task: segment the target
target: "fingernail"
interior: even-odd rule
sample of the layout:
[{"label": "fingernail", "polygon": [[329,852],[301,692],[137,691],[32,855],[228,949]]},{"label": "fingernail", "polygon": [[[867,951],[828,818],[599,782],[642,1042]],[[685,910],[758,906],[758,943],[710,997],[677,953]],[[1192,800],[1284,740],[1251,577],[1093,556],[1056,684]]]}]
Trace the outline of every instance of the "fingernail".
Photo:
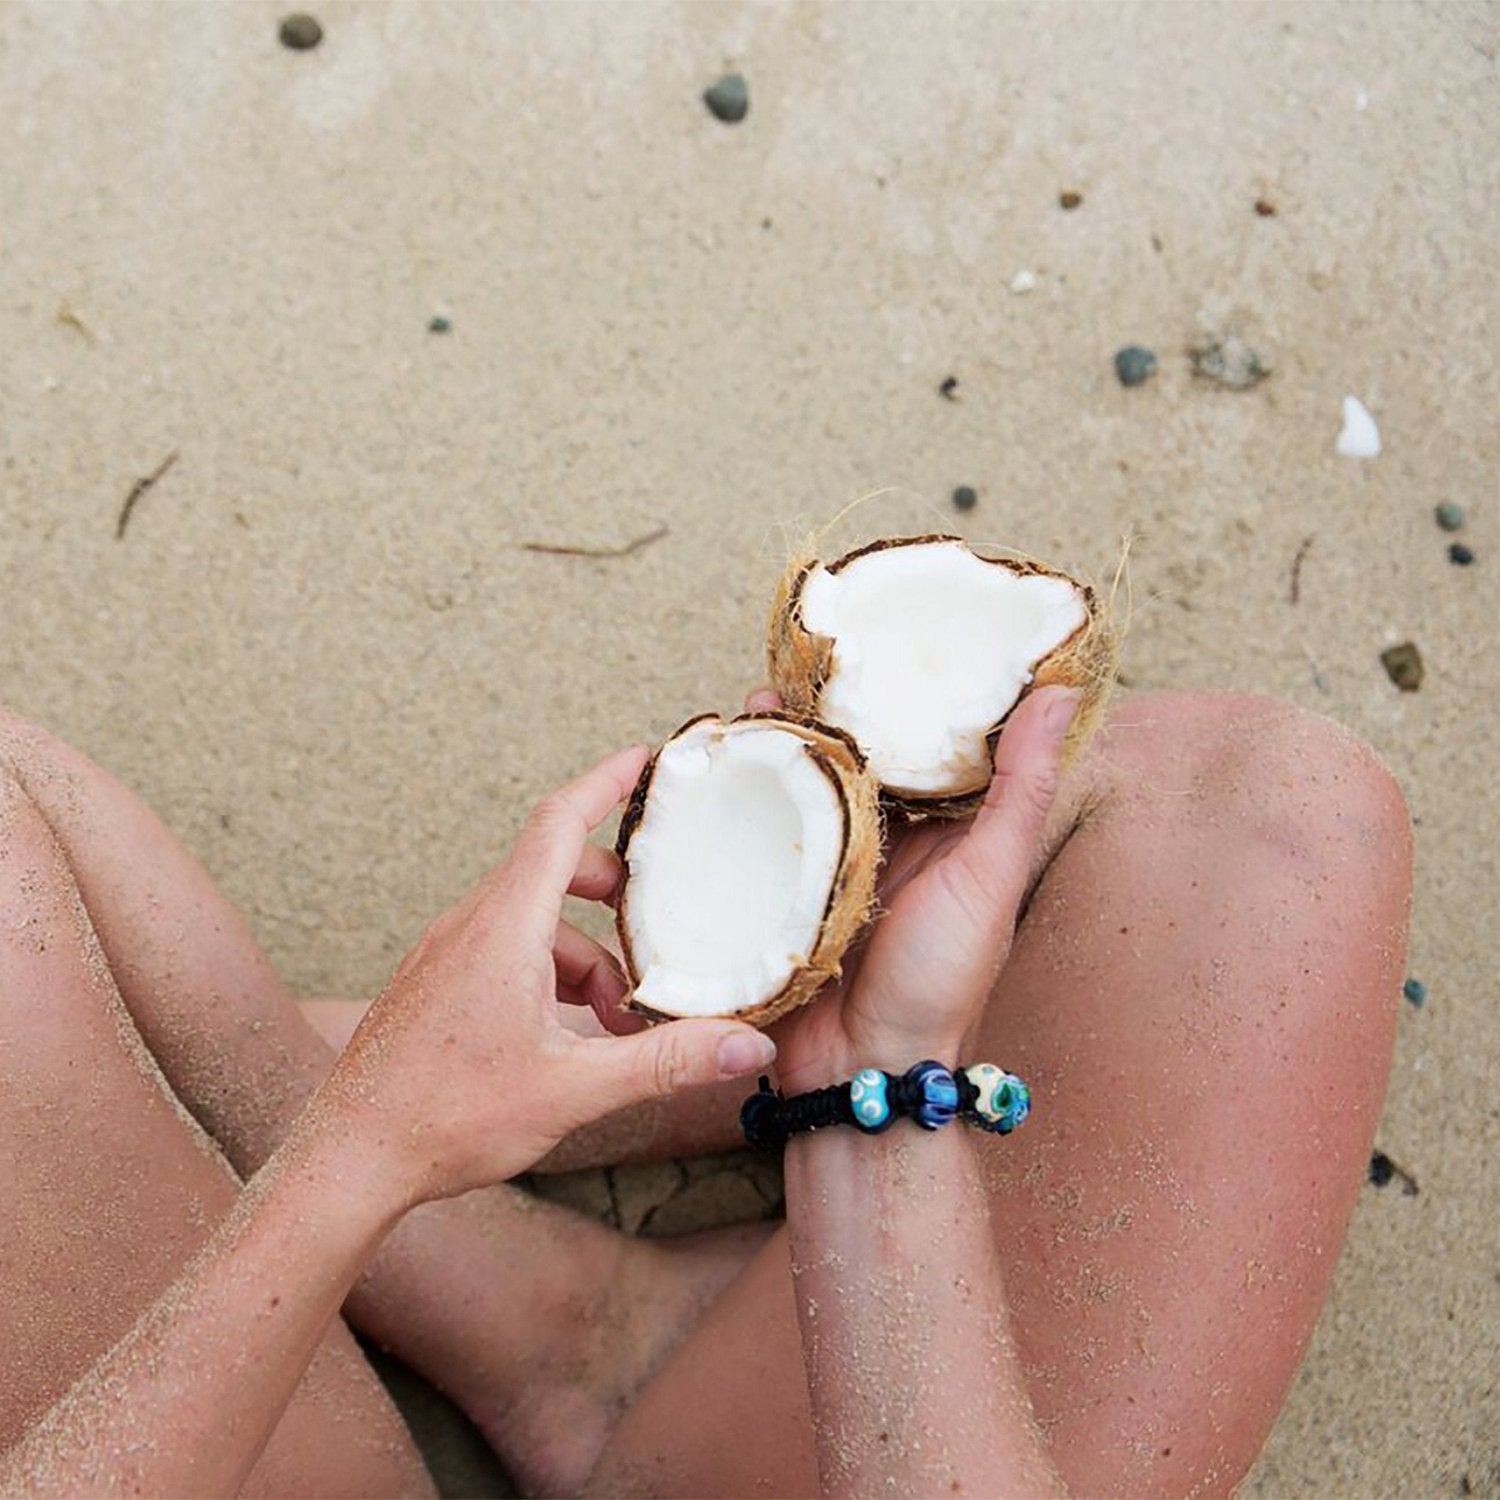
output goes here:
[{"label": "fingernail", "polygon": [[768,1066],[775,1056],[777,1048],[768,1036],[752,1031],[739,1031],[724,1037],[718,1045],[717,1058],[720,1074],[725,1077],[738,1077]]},{"label": "fingernail", "polygon": [[1048,732],[1056,738],[1062,738],[1067,732],[1075,716],[1081,696],[1077,689],[1058,690],[1051,696],[1044,713],[1044,725]]}]

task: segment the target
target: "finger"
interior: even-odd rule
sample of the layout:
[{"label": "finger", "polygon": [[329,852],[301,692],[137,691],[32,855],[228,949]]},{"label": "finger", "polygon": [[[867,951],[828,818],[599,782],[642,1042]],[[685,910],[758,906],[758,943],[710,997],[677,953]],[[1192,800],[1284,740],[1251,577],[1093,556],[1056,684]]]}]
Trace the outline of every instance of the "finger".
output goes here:
[{"label": "finger", "polygon": [[612,907],[616,904],[623,875],[623,864],[612,850],[590,844],[585,846],[577,869],[568,887],[568,894],[589,900],[602,902]]},{"label": "finger", "polygon": [[518,903],[513,918],[529,918],[540,931],[550,933],[558,918],[563,897],[580,866],[589,836],[633,789],[649,752],[637,745],[607,757],[587,773],[545,798],[531,813],[517,841],[511,857],[488,882],[492,891]]},{"label": "finger", "polygon": [[779,694],[768,688],[762,688],[750,692],[745,701],[745,711],[751,713],[780,710],[783,706],[783,702]]},{"label": "finger", "polygon": [[554,938],[553,959],[558,981],[558,998],[566,1003],[589,1006],[608,1031],[621,1033],[638,1030],[635,1017],[621,1017],[621,1006],[629,991],[629,985],[616,958],[607,949],[566,922],[559,922]]},{"label": "finger", "polygon": [[935,867],[958,904],[985,931],[1010,931],[1028,884],[1033,863],[1059,782],[1063,742],[1076,711],[1079,695],[1075,690],[1054,687],[1037,690],[1022,703],[1005,726],[995,752],[994,775],[984,803],[968,833]]},{"label": "finger", "polygon": [[753,1074],[768,1067],[776,1054],[772,1039],[744,1024],[720,1020],[694,1019],[664,1023],[632,1036],[588,1041],[589,1099],[600,1115],[650,1099],[666,1097],[691,1087]]}]

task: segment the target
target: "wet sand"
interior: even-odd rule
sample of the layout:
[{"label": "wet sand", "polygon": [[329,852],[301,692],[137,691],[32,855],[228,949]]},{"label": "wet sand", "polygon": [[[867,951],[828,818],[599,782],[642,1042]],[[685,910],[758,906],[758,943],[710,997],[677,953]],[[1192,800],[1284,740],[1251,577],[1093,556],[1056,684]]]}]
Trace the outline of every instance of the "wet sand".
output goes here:
[{"label": "wet sand", "polygon": [[[75,742],[138,789],[214,870],[293,985],[309,995],[371,992],[427,919],[499,855],[531,800],[614,745],[661,736],[695,711],[732,708],[760,675],[763,614],[791,534],[881,486],[880,525],[952,528],[1103,576],[1131,531],[1135,611],[1122,669],[1132,686],[1230,687],[1278,694],[1337,718],[1373,743],[1400,776],[1419,826],[1412,970],[1430,989],[1426,1007],[1405,1006],[1380,1147],[1421,1186],[1367,1188],[1315,1346],[1248,1490],[1269,1495],[1498,1493],[1500,1118],[1493,1105],[1497,663],[1493,619],[1500,390],[1493,253],[1500,221],[1495,9],[1476,5],[862,7],[362,5],[334,0],[314,51],[279,46],[275,5],[0,5],[0,697]],[[1232,331],[1275,363],[1268,380],[1234,391],[1192,373],[1190,344]],[[1346,395],[1375,416],[1383,451],[1370,461],[1335,452]],[[699,94],[730,68],[749,79],[749,117],[723,124]],[[1398,691],[1379,654],[1412,639],[1426,662],[1420,691]],[[703,1220],[746,1195],[661,1173],[662,1203],[691,1186]],[[1144,385],[1121,386],[1113,355],[1135,343],[1159,360]],[[593,558],[527,546],[617,550],[656,535],[627,555]],[[1469,513],[1451,536],[1432,517],[1445,500]]]}]

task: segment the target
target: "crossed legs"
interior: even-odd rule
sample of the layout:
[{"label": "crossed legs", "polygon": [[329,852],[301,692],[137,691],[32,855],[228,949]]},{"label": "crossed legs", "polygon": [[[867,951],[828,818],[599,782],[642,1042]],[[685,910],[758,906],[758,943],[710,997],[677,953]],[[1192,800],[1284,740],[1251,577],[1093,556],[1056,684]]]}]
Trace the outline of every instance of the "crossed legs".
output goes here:
[{"label": "crossed legs", "polygon": [[[1357,1189],[1384,1085],[1404,944],[1410,858],[1403,805],[1387,775],[1333,726],[1258,700],[1162,695],[1125,704],[1064,792],[1048,861],[975,1049],[1029,1075],[1042,1106],[1027,1130],[990,1151],[997,1235],[1034,1402],[1064,1472],[1081,1491],[1222,1490],[1234,1483],[1268,1431],[1316,1316]],[[0,1232],[0,1347],[22,1351],[0,1370],[0,1444],[8,1440],[118,1334],[204,1238],[244,1176],[265,1158],[330,1062],[329,1046],[305,1023],[208,877],[138,802],[66,747],[11,719],[0,738],[0,1167],[14,1212]],[[685,1254],[640,1244],[498,1189],[410,1215],[351,1298],[345,1314],[458,1397],[530,1488],[575,1488],[603,1448],[592,1483],[600,1492],[811,1493],[816,1483],[784,1247],[779,1236],[743,1271],[756,1230]],[[335,1328],[255,1476],[263,1490],[416,1489],[425,1481],[397,1421],[342,1328]],[[656,1114],[634,1137],[645,1150],[686,1150],[728,1142],[730,1101],[706,1097]]]},{"label": "crossed legs", "polygon": [[[1364,1172],[1387,1077],[1406,938],[1411,856],[1404,803],[1386,771],[1346,732],[1282,705],[1242,698],[1155,694],[1122,704],[1063,794],[1046,863],[970,1055],[998,1061],[1030,1080],[1038,1107],[1024,1131],[984,1143],[993,1218],[972,1231],[995,1235],[1034,1408],[1063,1475],[1077,1494],[1228,1493],[1267,1436],[1317,1318]],[[783,1233],[708,1314],[617,1427],[590,1485],[594,1493],[815,1494],[817,1477]],[[917,1340],[913,1363],[943,1361]]]},{"label": "crossed legs", "polygon": [[[196,863],[140,801],[76,752],[23,721],[0,715],[0,1194],[0,1448],[7,1445],[127,1329],[213,1231],[243,1181],[269,1156],[334,1056],[288,996],[242,922]],[[530,1490],[576,1490],[620,1410],[685,1327],[736,1273],[765,1232],[756,1225],[679,1249],[638,1242],[503,1186],[414,1211],[396,1229],[346,1303],[345,1316],[457,1399]],[[301,1494],[423,1492],[429,1483],[405,1430],[345,1327],[335,1325],[254,1477],[253,1490]]]}]

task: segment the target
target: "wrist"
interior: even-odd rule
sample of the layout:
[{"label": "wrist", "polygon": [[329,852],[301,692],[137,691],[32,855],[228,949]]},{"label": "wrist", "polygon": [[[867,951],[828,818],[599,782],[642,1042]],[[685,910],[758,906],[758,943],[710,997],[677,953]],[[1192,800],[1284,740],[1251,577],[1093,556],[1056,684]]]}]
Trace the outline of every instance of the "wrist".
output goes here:
[{"label": "wrist", "polygon": [[318,1181],[352,1215],[388,1226],[424,1199],[415,1165],[407,1162],[377,1111],[326,1083],[311,1100],[277,1155],[287,1159],[288,1165]]},{"label": "wrist", "polygon": [[830,1041],[814,1053],[799,1054],[796,1048],[783,1045],[776,1061],[776,1077],[786,1093],[801,1093],[849,1081],[860,1069],[873,1068],[899,1076],[919,1061],[931,1059],[951,1069],[959,1065],[962,1036],[938,1036],[916,1037],[886,1033],[852,1033]]}]

